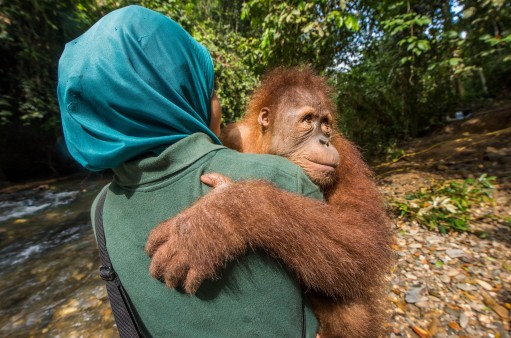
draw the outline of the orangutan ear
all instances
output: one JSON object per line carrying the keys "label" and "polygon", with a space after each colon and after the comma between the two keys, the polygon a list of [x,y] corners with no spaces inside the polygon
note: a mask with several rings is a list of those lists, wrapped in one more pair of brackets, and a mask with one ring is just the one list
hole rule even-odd
{"label": "orangutan ear", "polygon": [[270,124],[269,117],[270,113],[270,109],[266,107],[265,107],[263,108],[262,108],[259,114],[258,119],[259,124],[264,128],[268,128],[269,124]]}

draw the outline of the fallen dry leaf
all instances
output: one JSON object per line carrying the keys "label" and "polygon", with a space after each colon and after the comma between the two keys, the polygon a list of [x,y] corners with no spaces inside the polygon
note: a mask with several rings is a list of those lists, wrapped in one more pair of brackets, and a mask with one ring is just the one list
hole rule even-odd
{"label": "fallen dry leaf", "polygon": [[417,326],[412,326],[412,330],[421,338],[432,338],[432,336],[430,332],[421,328]]}
{"label": "fallen dry leaf", "polygon": [[494,311],[503,319],[507,321],[509,318],[509,313],[508,309],[503,306],[499,304],[485,292],[481,292],[481,294],[483,298],[484,303],[488,306]]}
{"label": "fallen dry leaf", "polygon": [[461,331],[462,329],[460,325],[459,327],[459,324],[455,322],[450,322],[448,325],[450,328],[456,331]]}
{"label": "fallen dry leaf", "polygon": [[436,317],[433,317],[429,325],[428,326],[427,330],[428,330],[432,337],[436,335],[438,332],[438,328],[440,323],[438,319],[438,317],[434,316]]}
{"label": "fallen dry leaf", "polygon": [[402,300],[396,299],[391,299],[392,302],[399,308],[404,312],[406,311],[406,302]]}
{"label": "fallen dry leaf", "polygon": [[466,291],[463,291],[462,294],[467,298],[474,301],[477,300],[477,297],[476,297],[472,295]]}

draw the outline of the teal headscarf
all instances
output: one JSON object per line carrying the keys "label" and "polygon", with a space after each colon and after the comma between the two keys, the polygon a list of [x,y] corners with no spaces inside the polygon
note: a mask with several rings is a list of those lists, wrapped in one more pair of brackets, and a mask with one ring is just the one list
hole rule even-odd
{"label": "teal headscarf", "polygon": [[221,142],[208,128],[210,119],[210,101],[214,85],[214,72],[211,58],[207,49],[196,41],[178,24],[166,16],[139,6],[130,6],[109,13],[82,35],[67,44],[59,62],[58,96],[66,144],[72,156],[85,168],[95,171],[116,167],[124,162],[147,152],[160,153],[168,146],[196,132],[203,132],[210,136],[216,144]]}

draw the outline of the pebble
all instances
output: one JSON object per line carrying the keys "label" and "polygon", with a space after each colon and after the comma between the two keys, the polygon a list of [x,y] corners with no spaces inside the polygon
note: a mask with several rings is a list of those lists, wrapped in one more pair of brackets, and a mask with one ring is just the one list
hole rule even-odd
{"label": "pebble", "polygon": [[455,319],[457,319],[460,315],[461,310],[459,308],[455,308],[448,306],[446,306],[444,310],[445,312]]}
{"label": "pebble", "polygon": [[451,280],[449,276],[447,275],[443,275],[439,277],[441,278],[440,279],[442,282],[447,284],[450,283]]}
{"label": "pebble", "polygon": [[427,294],[427,290],[426,286],[422,285],[423,286],[415,286],[407,290],[405,294],[405,300],[407,303],[411,303],[411,304],[419,302],[419,300]]}
{"label": "pebble", "polygon": [[473,310],[480,313],[485,312],[486,312],[486,308],[487,309],[485,305],[481,303],[471,303],[470,306]]}
{"label": "pebble", "polygon": [[459,323],[462,328],[466,328],[467,324],[468,326],[469,319],[465,312],[461,312],[459,320]]}
{"label": "pebble", "polygon": [[465,251],[458,249],[448,249],[447,251],[446,249],[446,254],[452,258],[457,258],[462,257],[466,255]]}
{"label": "pebble", "polygon": [[467,283],[460,283],[456,284],[456,287],[464,291],[473,291],[477,289],[475,286]]}
{"label": "pebble", "polygon": [[458,269],[450,268],[447,272],[447,276],[452,277],[456,276],[456,275],[460,274],[460,271]]}
{"label": "pebble", "polygon": [[488,283],[482,280],[479,280],[478,278],[477,283],[481,286],[486,290],[488,291],[492,291],[493,289],[493,287]]}
{"label": "pebble", "polygon": [[[440,235],[406,221],[401,221],[400,227],[403,231],[397,240],[398,246],[396,267],[392,276],[392,286],[394,290],[406,290],[406,292],[393,293],[395,302],[391,303],[388,324],[395,338],[412,338],[417,336],[411,328],[415,326],[427,331],[432,322],[432,316],[437,316],[438,320],[433,337],[438,338],[495,337],[510,338],[509,331],[499,331],[500,325],[505,325],[504,321],[499,315],[483,302],[482,292],[486,292],[501,306],[505,307],[505,299],[510,299],[502,290],[511,290],[511,250],[503,241],[484,239],[468,233],[459,233]],[[489,212],[482,212],[482,216]]]}
{"label": "pebble", "polygon": [[466,279],[465,275],[461,274],[459,274],[453,277],[455,278],[452,278],[456,281],[464,281]]}
{"label": "pebble", "polygon": [[410,273],[405,273],[405,275],[408,279],[415,280],[418,278],[414,275]]}
{"label": "pebble", "polygon": [[430,245],[435,245],[441,243],[442,240],[441,237],[431,235],[433,236],[430,236],[426,237],[426,242]]}
{"label": "pebble", "polygon": [[486,315],[480,314],[478,317],[479,322],[484,326],[485,326],[485,327],[491,323],[490,318]]}

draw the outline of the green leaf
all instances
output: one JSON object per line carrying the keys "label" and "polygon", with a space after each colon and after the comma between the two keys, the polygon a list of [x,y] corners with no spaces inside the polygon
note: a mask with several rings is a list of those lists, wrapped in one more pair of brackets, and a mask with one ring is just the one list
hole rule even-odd
{"label": "green leaf", "polygon": [[449,64],[454,67],[458,65],[462,62],[462,59],[458,58],[453,58],[449,59]]}
{"label": "green leaf", "polygon": [[446,33],[446,34],[448,38],[453,39],[458,37],[458,35],[459,35],[457,31],[451,30]]}
{"label": "green leaf", "polygon": [[344,22],[345,27],[349,29],[349,30],[358,31],[359,29],[359,25],[358,20],[356,17],[349,15],[345,17]]}
{"label": "green leaf", "polygon": [[340,6],[341,10],[345,11],[346,9],[346,1],[344,0],[340,0]]}
{"label": "green leaf", "polygon": [[474,7],[468,7],[470,8],[466,8],[463,12],[463,16],[466,20],[467,19],[473,16],[476,12],[476,8]]}
{"label": "green leaf", "polygon": [[429,41],[425,40],[420,40],[417,42],[417,46],[420,50],[425,51],[429,50],[430,48],[430,46]]}

